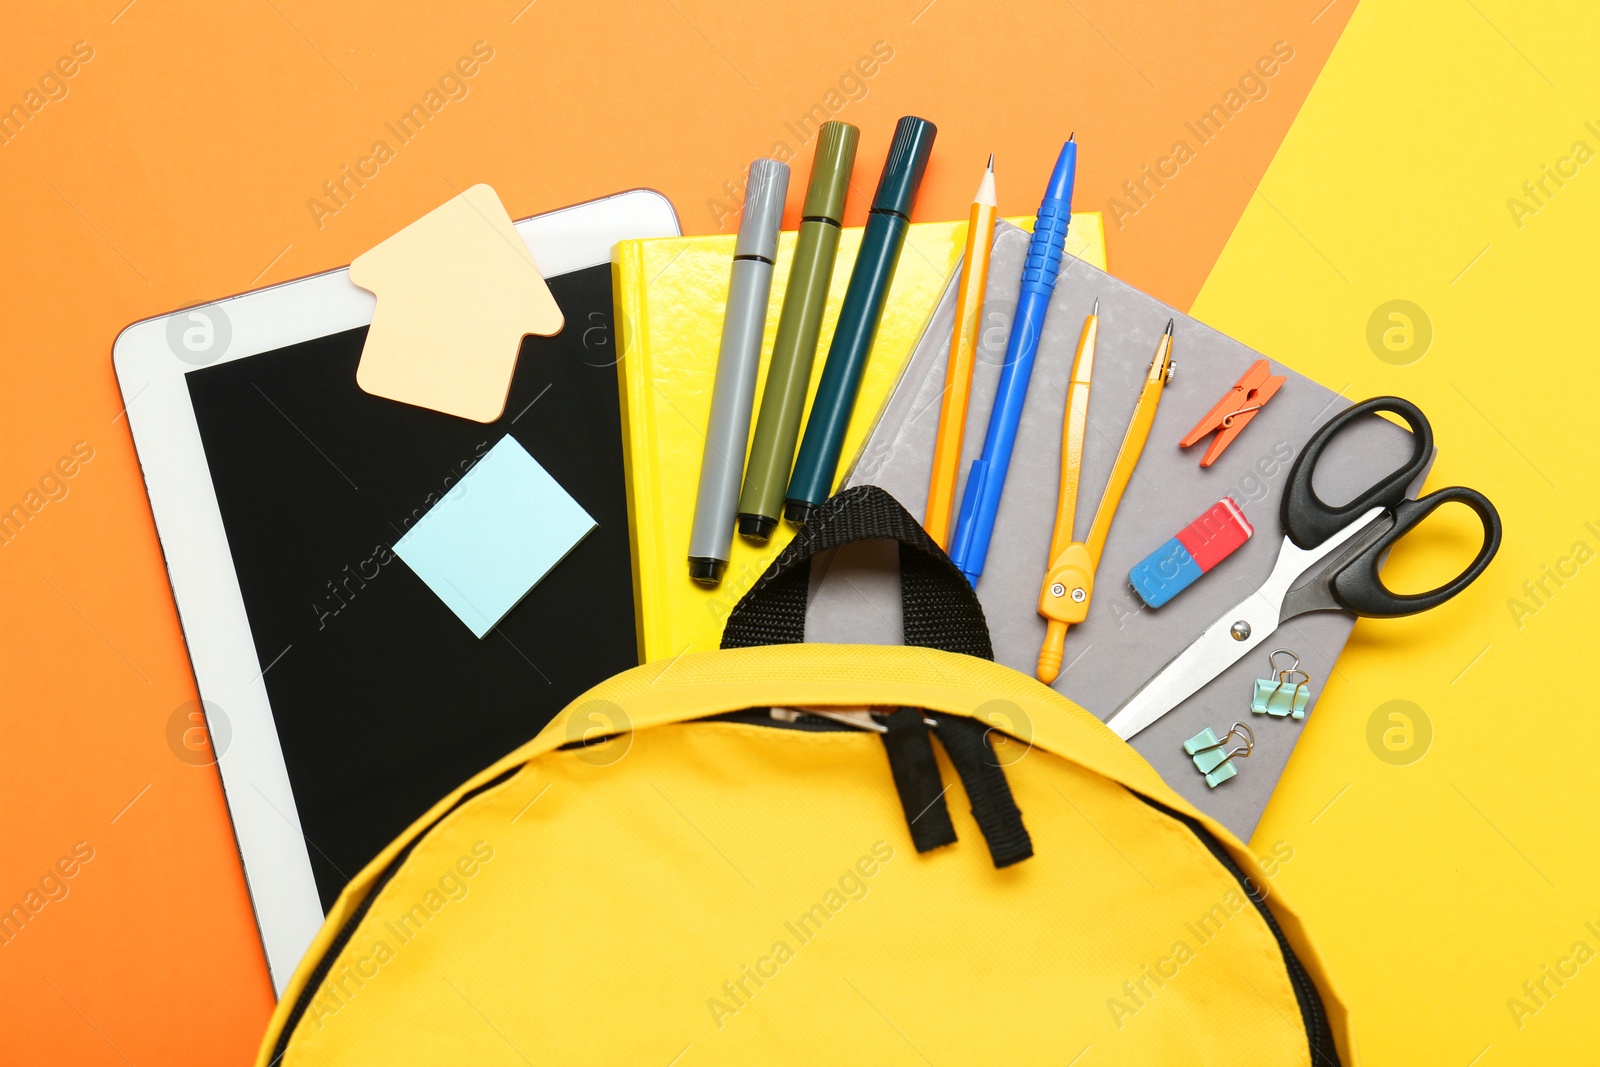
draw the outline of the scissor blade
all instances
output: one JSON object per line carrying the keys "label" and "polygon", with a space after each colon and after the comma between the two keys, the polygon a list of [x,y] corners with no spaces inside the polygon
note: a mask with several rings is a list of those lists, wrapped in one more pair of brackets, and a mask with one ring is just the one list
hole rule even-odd
{"label": "scissor blade", "polygon": [[[1279,626],[1279,604],[1262,596],[1258,591],[1219,618],[1120,707],[1107,724],[1121,739],[1130,739],[1192,695],[1265,640]],[[1234,630],[1237,623],[1243,623],[1248,629]],[[1235,632],[1248,632],[1241,640]]]}
{"label": "scissor blade", "polygon": [[1131,738],[1199,690],[1273,633],[1282,621],[1286,595],[1297,579],[1383,514],[1384,508],[1374,507],[1322,544],[1304,550],[1285,537],[1270,576],[1257,590],[1215,622],[1121,706],[1106,724],[1125,740]]}

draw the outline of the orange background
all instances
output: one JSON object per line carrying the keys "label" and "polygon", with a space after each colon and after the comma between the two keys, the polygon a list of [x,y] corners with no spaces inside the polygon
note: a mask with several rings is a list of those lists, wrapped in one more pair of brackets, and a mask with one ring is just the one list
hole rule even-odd
{"label": "orange background", "polygon": [[[1182,308],[1193,299],[1350,13],[1351,2],[1116,3],[1112,0],[996,5],[985,0],[913,0],[879,5],[823,0],[790,7],[691,0],[596,4],[515,0],[489,5],[326,5],[287,0],[228,5],[110,0],[16,7],[0,40],[0,106],[19,102],[81,40],[94,54],[0,150],[0,202],[7,245],[0,346],[0,510],[19,502],[81,441],[94,455],[0,552],[1,810],[0,909],[20,900],[79,841],[94,855],[0,954],[0,1062],[246,1063],[271,1010],[270,990],[215,769],[178,760],[166,741],[169,718],[196,694],[109,357],[113,337],[132,320],[340,265],[471,183],[489,181],[518,218],[627,187],[653,186],[676,203],[686,232],[711,232],[733,221],[715,207],[754,156],[801,142],[787,127],[818,105],[863,128],[850,221],[859,224],[896,116],[916,112],[941,127],[917,219],[962,218],[988,152],[995,152],[1002,213],[1028,214],[1063,138],[1074,129],[1082,146],[1076,209],[1097,211],[1168,148],[1279,40],[1295,50],[1267,88],[1121,226],[1106,218],[1112,271]],[[423,131],[334,213],[316,219],[307,202],[388,134],[386,129],[481,39],[495,54]],[[880,41],[893,54],[868,76],[840,83]]]}

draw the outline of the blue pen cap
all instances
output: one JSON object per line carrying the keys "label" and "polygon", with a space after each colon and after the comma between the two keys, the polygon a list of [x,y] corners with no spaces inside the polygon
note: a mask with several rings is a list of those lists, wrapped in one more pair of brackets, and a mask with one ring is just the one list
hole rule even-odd
{"label": "blue pen cap", "polygon": [[888,211],[909,218],[930,157],[937,130],[935,124],[914,116],[905,116],[898,121],[893,141],[872,204],[872,211]]}

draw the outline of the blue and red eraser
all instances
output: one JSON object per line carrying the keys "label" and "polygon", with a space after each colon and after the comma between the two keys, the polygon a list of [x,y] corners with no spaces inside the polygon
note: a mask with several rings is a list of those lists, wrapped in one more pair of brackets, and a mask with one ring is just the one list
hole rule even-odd
{"label": "blue and red eraser", "polygon": [[1246,542],[1253,535],[1253,528],[1231,497],[1225,497],[1130,570],[1129,578],[1134,588],[1146,605],[1153,608],[1162,606]]}

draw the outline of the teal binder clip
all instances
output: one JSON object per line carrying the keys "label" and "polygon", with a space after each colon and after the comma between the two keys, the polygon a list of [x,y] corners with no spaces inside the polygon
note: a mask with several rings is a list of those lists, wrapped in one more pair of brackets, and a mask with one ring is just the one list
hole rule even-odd
{"label": "teal binder clip", "polygon": [[[1204,775],[1208,787],[1214,788],[1237,775],[1237,769],[1233,761],[1235,757],[1246,758],[1253,752],[1254,740],[1252,729],[1244,723],[1235,721],[1221,740],[1209,726],[1184,743],[1184,749],[1192,758],[1198,770]],[[1239,745],[1230,750],[1227,746],[1239,737]]]}
{"label": "teal binder clip", "polygon": [[[1269,678],[1255,680],[1251,708],[1254,713],[1303,720],[1309,700],[1309,675],[1299,668],[1299,656],[1289,649],[1275,649],[1269,655]],[[1289,667],[1281,669],[1276,666],[1276,659],[1281,654],[1293,660]]]}

